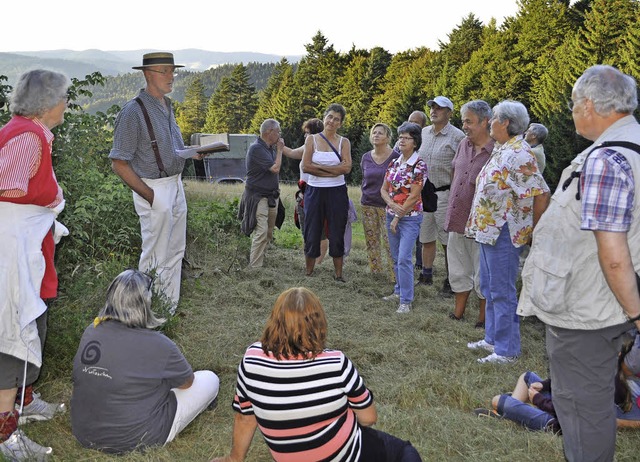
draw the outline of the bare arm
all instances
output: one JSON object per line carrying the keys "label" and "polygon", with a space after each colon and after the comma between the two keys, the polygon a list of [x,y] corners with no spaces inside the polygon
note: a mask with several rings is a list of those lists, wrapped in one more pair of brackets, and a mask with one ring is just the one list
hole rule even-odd
{"label": "bare arm", "polygon": [[636,420],[618,419],[616,419],[617,427],[618,428],[639,428],[640,426],[640,421]]}
{"label": "bare arm", "polygon": [[533,227],[535,228],[539,219],[544,212],[547,208],[549,204],[550,196],[550,192],[545,192],[545,193],[535,196],[533,202]]}
{"label": "bare arm", "polygon": [[377,421],[377,412],[374,402],[369,407],[362,409],[353,409],[356,416],[358,423],[363,426],[370,426],[374,425]]}
{"label": "bare arm", "polygon": [[280,138],[277,143],[276,146],[276,158],[275,162],[271,168],[269,170],[273,173],[279,173],[281,166],[284,143],[282,138]]}
{"label": "bare arm", "polygon": [[333,177],[350,173],[352,165],[350,142],[345,137],[343,141],[342,158],[340,164],[333,166],[320,165],[312,162],[313,150],[313,136],[308,136],[305,142],[304,151],[302,157],[302,168],[303,172],[316,176],[323,177]]}
{"label": "bare arm", "polygon": [[297,148],[293,149],[286,146],[283,147],[283,154],[287,157],[297,160],[301,160],[304,150],[304,145]]}
{"label": "bare arm", "polygon": [[128,161],[112,159],[112,170],[122,179],[125,184],[142,197],[151,205],[153,204],[154,196],[154,190],[141,180],[141,179],[133,170]]}
{"label": "bare arm", "polygon": [[194,381],[195,376],[194,376],[193,372],[192,374],[187,380],[185,383],[178,387],[176,388],[181,389],[187,389],[191,387]]}
{"label": "bare arm", "polygon": [[[596,241],[598,249],[598,258],[607,283],[626,314],[630,318],[640,315],[640,298],[637,286],[634,268],[632,262],[626,233],[618,232],[594,231]],[[637,321],[635,327],[640,327],[640,321]]]}
{"label": "bare arm", "polygon": [[236,412],[234,420],[232,443],[232,447],[230,455],[225,457],[213,459],[211,462],[239,462],[244,461],[250,447],[257,426],[257,422],[254,415],[244,415]]}

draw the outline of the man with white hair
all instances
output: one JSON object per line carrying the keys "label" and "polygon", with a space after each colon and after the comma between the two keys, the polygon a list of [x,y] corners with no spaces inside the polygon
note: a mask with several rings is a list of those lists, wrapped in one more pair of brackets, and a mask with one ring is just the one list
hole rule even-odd
{"label": "man with white hair", "polygon": [[531,123],[525,133],[525,140],[529,144],[538,164],[538,171],[542,174],[544,171],[546,164],[546,158],[543,145],[548,135],[548,129],[543,124],[537,123]]}
{"label": "man with white hair", "polygon": [[181,176],[185,160],[176,154],[185,148],[181,133],[172,110],[172,102],[166,95],[172,92],[176,69],[185,66],[175,64],[173,54],[166,52],[154,52],[143,55],[142,65],[132,67],[143,72],[146,84],[136,97],[126,103],[116,118],[113,136],[113,146],[109,155],[113,170],[132,191],[135,210],[139,217],[142,242],[139,269],[144,272],[155,271],[156,277],[155,286],[163,293],[170,305],[170,312],[174,314],[179,302],[182,264],[186,246],[187,205]]}
{"label": "man with white hair", "polygon": [[616,433],[616,413],[614,407],[614,378],[623,334],[634,327],[640,328],[640,298],[635,276],[640,269],[640,148],[640,126],[632,114],[638,105],[636,80],[610,66],[598,65],[589,68],[575,81],[569,105],[577,133],[594,143],[579,154],[564,171],[548,208],[541,217],[533,233],[533,244],[522,273],[523,286],[517,312],[521,316],[535,315],[546,324],[546,346],[549,359],[555,407],[563,432],[565,457],[570,461],[613,461]]}
{"label": "man with white hair", "polygon": [[276,221],[279,196],[279,173],[281,165],[284,144],[280,134],[280,125],[275,119],[265,119],[261,125],[259,138],[249,146],[246,159],[247,177],[245,189],[240,206],[242,222],[242,231],[247,235],[253,234],[249,265],[253,269],[263,266],[265,252],[270,241]]}

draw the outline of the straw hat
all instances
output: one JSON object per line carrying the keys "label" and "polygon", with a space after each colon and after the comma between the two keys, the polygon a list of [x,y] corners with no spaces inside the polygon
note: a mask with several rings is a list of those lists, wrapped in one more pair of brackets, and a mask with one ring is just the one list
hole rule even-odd
{"label": "straw hat", "polygon": [[170,65],[176,68],[180,68],[185,66],[183,65],[176,65],[174,62],[174,57],[172,53],[166,52],[155,52],[151,53],[143,54],[143,62],[141,66],[135,66],[131,69],[141,70],[148,67],[162,65]]}

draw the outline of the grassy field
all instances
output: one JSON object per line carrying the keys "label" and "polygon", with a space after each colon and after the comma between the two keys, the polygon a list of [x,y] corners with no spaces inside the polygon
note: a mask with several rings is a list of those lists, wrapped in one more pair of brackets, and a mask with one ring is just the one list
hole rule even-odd
{"label": "grassy field", "polygon": [[[179,315],[172,319],[164,331],[181,347],[194,369],[212,369],[222,378],[218,409],[199,416],[174,442],[163,448],[116,458],[121,461],[203,461],[229,452],[233,414],[230,404],[234,393],[236,368],[247,345],[258,339],[278,293],[292,286],[306,286],[319,295],[329,319],[329,347],[343,350],[353,361],[375,396],[379,417],[377,428],[412,441],[425,461],[564,461],[561,438],[549,434],[529,432],[510,422],[474,417],[473,408],[487,406],[493,394],[511,391],[520,372],[531,369],[546,377],[543,324],[528,318],[521,323],[523,354],[518,363],[507,365],[481,365],[475,361],[481,354],[466,349],[466,342],[480,339],[483,332],[474,328],[477,312],[477,300],[472,298],[464,322],[454,322],[447,317],[453,302],[436,294],[443,281],[444,263],[439,249],[434,286],[417,288],[413,311],[406,315],[395,314],[396,305],[380,299],[393,291],[390,281],[369,273],[361,222],[354,223],[352,252],[345,265],[346,284],[334,282],[331,260],[323,262],[312,277],[305,277],[301,235],[293,223],[293,186],[282,187],[288,216],[282,229],[275,232],[275,244],[269,249],[263,270],[247,270],[249,239],[224,231],[225,226],[238,229],[232,218],[233,200],[241,194],[242,188],[188,182],[187,189],[190,216],[188,258],[203,270],[201,277],[184,279]],[[68,282],[50,315],[50,327],[42,376],[36,387],[47,400],[69,402],[71,391],[71,364],[80,335],[102,305],[107,283],[126,266],[135,265],[137,256],[97,264],[94,270],[66,276]],[[69,413],[51,421],[26,425],[23,430],[37,442],[54,447],[54,461],[102,461],[114,458],[82,447],[72,437]],[[640,433],[619,432],[617,461],[637,460]],[[247,461],[269,461],[269,452],[258,431]],[[359,189],[350,189],[350,196],[359,209]]]}

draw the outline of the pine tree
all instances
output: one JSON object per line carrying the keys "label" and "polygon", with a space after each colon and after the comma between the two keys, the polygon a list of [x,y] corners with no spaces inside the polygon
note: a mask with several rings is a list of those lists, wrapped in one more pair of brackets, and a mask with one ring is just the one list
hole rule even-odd
{"label": "pine tree", "polygon": [[184,102],[180,104],[177,113],[176,120],[183,136],[185,143],[189,144],[190,137],[194,133],[201,132],[205,124],[207,108],[207,99],[205,95],[205,88],[200,77],[196,77],[190,83],[186,91]]}
{"label": "pine tree", "polygon": [[207,114],[204,131],[212,133],[222,132],[235,133],[247,133],[257,107],[255,89],[249,82],[249,78],[244,65],[238,64],[230,75],[222,79],[218,88],[211,97],[208,104]]}

